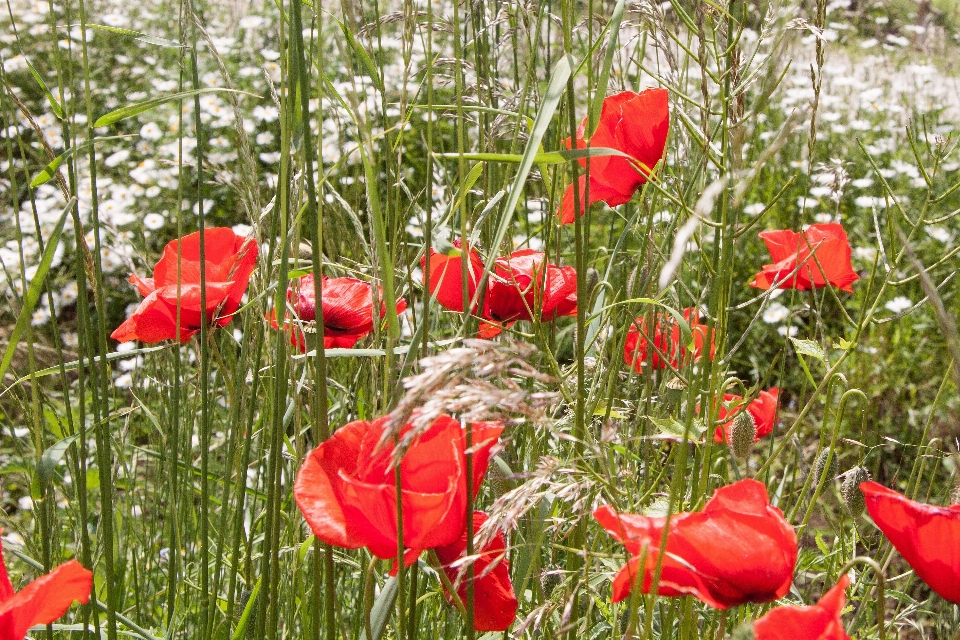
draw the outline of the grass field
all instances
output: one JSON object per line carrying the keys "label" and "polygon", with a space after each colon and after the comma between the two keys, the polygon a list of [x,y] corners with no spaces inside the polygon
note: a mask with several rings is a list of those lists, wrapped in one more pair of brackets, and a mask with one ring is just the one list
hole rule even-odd
{"label": "grass field", "polygon": [[960,506],[960,478],[960,293],[959,15],[956,3],[807,0],[803,2],[552,0],[217,1],[7,0],[0,35],[0,494],[4,557],[15,591],[71,559],[93,572],[88,604],[64,584],[16,607],[0,580],[0,640],[35,638],[476,638],[960,638]]}

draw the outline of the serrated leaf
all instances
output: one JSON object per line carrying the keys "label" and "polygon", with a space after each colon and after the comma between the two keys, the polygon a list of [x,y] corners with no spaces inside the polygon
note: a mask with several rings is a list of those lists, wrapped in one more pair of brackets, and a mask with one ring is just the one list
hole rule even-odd
{"label": "serrated leaf", "polygon": [[845,351],[849,350],[856,346],[856,342],[851,342],[842,337],[840,337],[834,345],[834,347]]}
{"label": "serrated leaf", "polygon": [[800,339],[791,337],[790,339],[793,344],[795,349],[798,354],[813,357],[825,363],[828,361],[826,355],[820,344],[814,341],[805,339]]}

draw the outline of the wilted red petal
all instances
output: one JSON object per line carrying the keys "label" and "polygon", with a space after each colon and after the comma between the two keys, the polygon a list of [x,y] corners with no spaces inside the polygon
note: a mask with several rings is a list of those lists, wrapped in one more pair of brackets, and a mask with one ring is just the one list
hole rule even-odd
{"label": "wilted red petal", "polygon": [[922,580],[943,598],[954,603],[960,604],[960,511],[960,505],[942,507],[916,502],[899,493],[872,481],[866,481],[859,486],[864,495],[867,509],[875,523]]}
{"label": "wilted red petal", "polygon": [[814,606],[783,606],[775,608],[753,623],[755,640],[849,640],[849,636],[845,633],[840,614],[846,603],[845,590],[849,585],[849,577],[845,574]]}
{"label": "wilted red petal", "polygon": [[2,546],[0,546],[0,572],[3,576],[0,580],[0,632],[5,631],[4,640],[22,640],[31,626],[51,623],[63,615],[75,600],[87,604],[92,586],[93,577],[91,572],[74,560],[68,562],[55,568],[49,573],[31,582],[19,592],[13,593],[2,557]]}
{"label": "wilted red petal", "polygon": [[[509,575],[509,564],[505,558],[506,542],[502,532],[498,532],[494,539],[485,548],[474,551],[479,557],[473,562],[474,576],[474,630],[479,631],[504,631],[515,621],[518,604]],[[449,566],[466,555],[467,542],[465,528],[460,537],[451,544],[436,548],[436,552],[445,573],[452,584],[456,584],[460,568]],[[475,533],[489,517],[484,513],[478,511],[473,513],[473,526]],[[461,603],[466,603],[467,591],[467,581],[462,579],[457,590]],[[452,601],[451,595],[445,592],[446,597]]]}
{"label": "wilted red petal", "polygon": [[[767,602],[783,596],[789,589],[797,556],[796,535],[779,510],[769,504],[765,486],[755,480],[743,480],[717,490],[701,512],[678,513],[671,518],[658,594],[668,596],[689,594],[714,607],[725,608],[749,602]],[[606,505],[594,513],[595,518],[636,557],[647,547],[647,561],[644,567],[643,589],[647,593],[652,586],[652,576],[656,566],[665,519],[631,514],[618,514]],[[640,569],[638,560],[628,565],[618,578],[614,594],[615,600],[625,598],[629,592],[631,572]]]}

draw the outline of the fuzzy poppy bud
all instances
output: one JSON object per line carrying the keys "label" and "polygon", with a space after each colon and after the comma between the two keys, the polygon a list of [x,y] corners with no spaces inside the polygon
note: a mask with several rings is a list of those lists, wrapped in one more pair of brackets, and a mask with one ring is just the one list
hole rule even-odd
{"label": "fuzzy poppy bud", "polygon": [[860,484],[871,479],[869,472],[866,468],[858,466],[850,470],[844,474],[844,480],[841,486],[841,496],[847,508],[853,517],[859,517],[863,512],[865,508],[865,502],[863,494],[859,488]]}
{"label": "fuzzy poppy bud", "polygon": [[753,624],[748,622],[740,625],[731,633],[731,640],[755,640],[756,635],[754,629]]}
{"label": "fuzzy poppy bud", "polygon": [[585,275],[585,289],[587,300],[591,300],[593,292],[600,282],[600,274],[595,268],[587,268]]}
{"label": "fuzzy poppy bud", "polygon": [[838,454],[834,452],[832,458],[830,455],[831,449],[825,447],[817,457],[812,470],[812,481],[815,487],[819,483],[820,479],[823,475],[827,462],[828,458],[830,458],[829,468],[827,470],[827,480],[836,477],[839,471],[838,462]]}
{"label": "fuzzy poppy bud", "polygon": [[554,565],[548,565],[540,575],[540,583],[543,595],[545,599],[549,599],[552,595],[556,588],[560,586],[563,580],[559,568]]}
{"label": "fuzzy poppy bud", "polygon": [[501,497],[505,493],[513,488],[513,484],[510,479],[512,473],[508,465],[499,456],[495,456],[490,462],[488,469],[487,480],[493,494],[497,498]]}
{"label": "fuzzy poppy bud", "polygon": [[739,459],[745,459],[749,454],[751,450],[757,434],[757,427],[756,422],[752,415],[744,408],[735,416],[731,429],[731,446],[734,456]]}

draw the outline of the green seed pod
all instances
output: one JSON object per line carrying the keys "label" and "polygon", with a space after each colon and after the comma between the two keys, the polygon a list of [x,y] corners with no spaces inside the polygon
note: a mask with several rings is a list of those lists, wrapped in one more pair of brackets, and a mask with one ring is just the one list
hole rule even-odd
{"label": "green seed pod", "polygon": [[[812,470],[812,476],[811,481],[813,486],[816,487],[822,476],[831,450],[828,448],[824,448],[817,457]],[[834,478],[838,475],[839,471],[838,462],[838,453],[834,451],[827,473],[827,480]]]}
{"label": "green seed pod", "polygon": [[550,599],[555,589],[562,584],[563,579],[559,568],[555,565],[548,565],[543,571],[540,576],[540,582],[543,595],[545,599]]}
{"label": "green seed pod", "polygon": [[686,388],[686,385],[682,379],[678,377],[673,377],[665,383],[665,398],[668,403],[674,404],[680,400]]}
{"label": "green seed pod", "polygon": [[860,484],[870,479],[870,475],[866,468],[857,466],[845,473],[843,482],[841,486],[841,496],[845,505],[853,517],[859,517],[863,512],[865,508],[865,502],[864,497],[859,488]]}
{"label": "green seed pod", "polygon": [[753,623],[748,622],[740,625],[731,633],[731,640],[755,640],[755,633]]}
{"label": "green seed pod", "polygon": [[738,459],[744,459],[749,455],[755,440],[757,432],[757,426],[754,418],[747,410],[743,409],[737,415],[734,419],[731,429],[731,446],[734,456]]}

